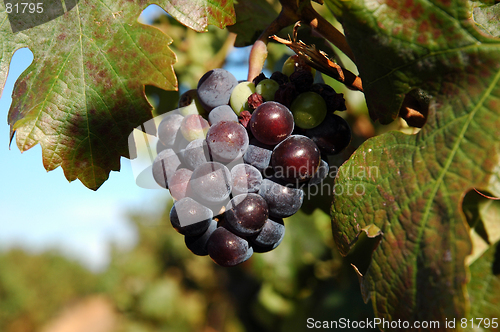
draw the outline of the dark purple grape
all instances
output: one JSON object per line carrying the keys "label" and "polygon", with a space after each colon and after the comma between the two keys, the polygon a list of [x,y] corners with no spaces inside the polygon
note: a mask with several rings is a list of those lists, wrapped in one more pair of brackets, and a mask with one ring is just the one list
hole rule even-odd
{"label": "dark purple grape", "polygon": [[170,212],[170,220],[173,227],[181,234],[189,236],[195,236],[203,234],[209,226],[213,217],[213,211],[189,197],[186,197],[176,202],[175,202]]}
{"label": "dark purple grape", "polygon": [[196,236],[185,236],[185,245],[190,251],[196,255],[200,256],[204,256],[208,255],[207,246],[208,240],[212,234],[217,228],[217,221],[212,219],[207,230],[203,234]]}
{"label": "dark purple grape", "polygon": [[314,142],[306,136],[298,135],[292,135],[286,139],[274,148],[271,159],[271,164],[274,170],[274,174],[277,178],[282,179],[291,183],[303,182],[311,178],[316,172],[320,163],[321,158],[320,151]]}
{"label": "dark purple grape", "polygon": [[197,96],[197,90],[195,89],[190,89],[182,94],[179,98],[178,106],[181,107],[185,107],[193,103],[194,100],[195,102],[198,97]]}
{"label": "dark purple grape", "polygon": [[300,208],[303,202],[304,192],[300,189],[284,186],[268,179],[263,179],[259,193],[265,200],[267,202],[270,216],[278,218],[286,218],[296,213]]}
{"label": "dark purple grape", "polygon": [[168,181],[168,188],[172,197],[173,198],[178,201],[185,197],[190,196],[190,188],[189,183],[193,172],[191,170],[184,168],[180,168],[174,172],[174,173]]}
{"label": "dark purple grape", "polygon": [[222,105],[215,108],[209,113],[208,118],[210,125],[213,125],[219,122],[224,121],[229,121],[238,122],[238,117],[231,107],[228,105]]}
{"label": "dark purple grape", "polygon": [[273,72],[270,78],[270,79],[274,80],[280,85],[282,85],[288,82],[289,80],[288,76],[279,71],[275,71],[277,72]]}
{"label": "dark purple grape", "polygon": [[261,81],[265,79],[267,79],[267,78],[263,72],[262,71],[259,75],[254,78],[252,82],[253,82],[255,86]]}
{"label": "dark purple grape", "polygon": [[330,86],[324,83],[316,83],[311,87],[311,91],[315,92],[321,95],[321,97],[325,100],[327,107],[328,112],[340,111],[345,111],[346,109],[345,100],[342,93],[338,93]]}
{"label": "dark purple grape", "polygon": [[180,131],[181,124],[184,118],[183,116],[177,113],[171,113],[166,116],[160,123],[158,126],[158,137],[161,142],[167,147],[172,147],[177,146],[179,141],[183,140],[183,137]]}
{"label": "dark purple grape", "polygon": [[266,220],[266,221],[262,229],[258,235],[249,238],[249,241],[254,249],[254,252],[260,252],[258,253],[266,252],[270,251],[276,248],[282,241],[284,237],[285,231],[285,226],[283,220],[280,218],[270,218]]}
{"label": "dark purple grape", "polygon": [[214,262],[224,267],[231,267],[239,264],[249,259],[253,253],[253,249],[249,245],[248,241],[243,238],[236,235],[223,227],[219,227],[213,232],[208,241],[207,248],[208,253]]}
{"label": "dark purple grape", "polygon": [[313,84],[314,79],[313,75],[310,70],[295,70],[289,77],[290,82],[293,84],[298,92],[301,93],[308,91],[309,91]]}
{"label": "dark purple grape", "polygon": [[219,122],[209,128],[206,139],[210,153],[213,159],[220,162],[230,162],[242,157],[248,147],[249,141],[248,135],[246,130],[243,126],[236,122],[224,122]]}
{"label": "dark purple grape", "polygon": [[292,103],[297,96],[299,94],[294,85],[290,82],[289,82],[282,85],[281,84],[278,90],[277,90],[274,97],[274,101],[282,104],[287,107],[290,107]]}
{"label": "dark purple grape", "polygon": [[242,194],[235,197],[226,206],[225,219],[227,226],[236,234],[244,237],[254,235],[260,232],[269,215],[268,207],[266,202],[263,197],[257,194],[250,193],[248,194]]}
{"label": "dark purple grape", "polygon": [[197,91],[199,100],[203,107],[209,112],[214,108],[221,105],[227,105],[230,99],[231,93],[234,88],[238,83],[237,79],[229,72],[223,69],[218,68],[209,71],[202,76],[197,85]]}
{"label": "dark purple grape", "polygon": [[194,170],[198,166],[204,163],[211,161],[208,147],[205,139],[197,139],[192,141],[187,145],[185,149],[181,150],[182,159],[185,165],[192,170]]}
{"label": "dark purple grape", "polygon": [[232,192],[233,196],[249,193],[257,193],[260,187],[262,180],[262,175],[258,169],[251,165],[245,164],[237,164],[231,169],[232,183]]}
{"label": "dark purple grape", "polygon": [[329,172],[329,166],[327,162],[322,159],[319,166],[317,171],[307,183],[308,186],[312,186],[321,184],[322,181],[328,176]]}
{"label": "dark purple grape", "polygon": [[209,205],[220,203],[225,201],[230,195],[232,187],[232,183],[231,174],[227,167],[220,163],[216,162],[207,162],[197,167],[193,172],[190,183],[192,193],[203,203]]}
{"label": "dark purple grape", "polygon": [[272,152],[273,147],[268,145],[263,144],[258,141],[255,138],[251,139],[248,147],[243,157],[244,162],[253,166],[257,168],[260,172],[264,172],[270,165]]}
{"label": "dark purple grape", "polygon": [[164,188],[168,188],[168,180],[174,173],[182,164],[178,156],[173,149],[168,148],[160,152],[154,160],[152,165],[152,169],[153,177],[158,184],[159,185]]}
{"label": "dark purple grape", "polygon": [[351,140],[351,131],[347,122],[339,116],[335,114],[328,113],[323,122],[316,127],[311,129],[305,130],[305,135],[311,138],[321,151],[326,154],[331,155],[338,154],[348,146]]}
{"label": "dark purple grape", "polygon": [[269,145],[275,145],[287,138],[293,132],[294,124],[293,115],[287,107],[277,102],[271,101],[262,104],[253,112],[249,124],[252,133],[256,139],[262,143]]}

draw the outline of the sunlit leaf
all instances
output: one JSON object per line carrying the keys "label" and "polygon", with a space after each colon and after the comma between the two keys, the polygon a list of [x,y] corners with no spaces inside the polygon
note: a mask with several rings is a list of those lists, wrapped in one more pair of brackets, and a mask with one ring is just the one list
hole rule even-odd
{"label": "sunlit leaf", "polygon": [[[382,231],[382,240],[373,253],[371,264],[360,280],[367,300],[372,300],[376,315],[393,321],[399,319],[410,321],[437,320],[443,322],[450,317],[466,317],[468,304],[465,288],[468,281],[468,272],[465,262],[472,249],[468,226],[461,205],[464,195],[474,187],[498,196],[500,192],[499,170],[500,128],[500,42],[479,32],[471,18],[468,1],[383,1],[379,3],[360,1],[328,1],[329,5],[342,21],[349,42],[355,54],[371,114],[383,122],[390,122],[398,113],[404,96],[412,90],[429,97],[428,121],[418,135],[410,136],[397,132],[391,132],[366,141],[341,168],[336,183],[345,192],[336,195],[332,209],[332,221],[334,237],[343,254],[349,253],[362,229],[373,224]],[[350,186],[352,195],[346,191]]]}

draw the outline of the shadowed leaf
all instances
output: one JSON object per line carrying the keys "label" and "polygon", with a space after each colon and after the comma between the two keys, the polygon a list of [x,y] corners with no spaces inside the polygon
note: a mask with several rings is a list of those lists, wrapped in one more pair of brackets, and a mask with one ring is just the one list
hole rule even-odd
{"label": "shadowed leaf", "polygon": [[[491,323],[493,318],[496,318],[497,322],[500,312],[500,294],[498,291],[500,288],[500,273],[494,274],[494,264],[500,263],[499,261],[500,245],[497,243],[496,245],[492,245],[481,257],[470,266],[471,277],[471,281],[468,285],[469,296],[471,303],[471,317],[478,318],[489,318]],[[484,321],[481,327],[487,327]]]}
{"label": "shadowed leaf", "polygon": [[214,25],[221,28],[235,23],[235,14],[232,0],[218,0],[214,1],[202,0],[164,0],[159,3],[167,12],[184,25],[196,31],[201,32],[207,31],[207,25]]}
{"label": "shadowed leaf", "polygon": [[[237,33],[237,37],[235,43],[235,47],[241,47],[251,45],[260,35],[264,30],[278,15],[278,14],[270,4],[265,0],[240,0],[235,4],[236,19],[236,23],[228,28],[231,32]],[[257,16],[256,13],[260,13]]]}

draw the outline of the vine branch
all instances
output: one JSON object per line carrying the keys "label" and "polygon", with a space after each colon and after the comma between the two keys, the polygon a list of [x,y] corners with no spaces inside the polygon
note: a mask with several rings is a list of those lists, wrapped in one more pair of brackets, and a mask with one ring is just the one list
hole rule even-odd
{"label": "vine branch", "polygon": [[301,21],[308,25],[317,33],[337,47],[355,63],[354,55],[350,48],[344,35],[314,10],[310,0],[298,0],[294,1],[286,0],[279,0],[282,6],[282,10],[278,16],[262,33],[253,45],[250,53],[249,64],[248,80],[251,81],[262,72],[267,55],[267,45],[270,37],[271,38],[286,45],[296,52],[310,66],[338,80],[354,90],[363,91],[361,81],[359,77],[330,60],[323,52],[319,51],[313,46],[309,46],[301,42],[296,42],[296,35],[297,23],[294,29],[294,41],[289,41],[275,36],[276,33],[293,24]]}

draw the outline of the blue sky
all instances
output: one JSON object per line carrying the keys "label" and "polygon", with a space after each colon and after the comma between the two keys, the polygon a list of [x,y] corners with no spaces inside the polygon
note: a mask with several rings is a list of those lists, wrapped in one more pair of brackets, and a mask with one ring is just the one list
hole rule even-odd
{"label": "blue sky", "polygon": [[[46,172],[42,163],[40,144],[21,154],[15,143],[15,138],[9,150],[9,127],[7,123],[7,116],[10,105],[13,86],[19,76],[33,60],[33,54],[27,49],[17,50],[12,59],[8,78],[0,100],[0,118],[4,119],[0,124],[0,161],[2,165],[0,175],[0,249],[7,249],[14,246],[19,246],[34,252],[51,248],[58,248],[70,257],[75,258],[94,270],[103,269],[108,262],[109,243],[114,242],[125,247],[131,247],[136,241],[134,230],[127,221],[126,215],[128,211],[142,210],[148,213],[160,213],[169,196],[165,190],[143,189],[136,185],[130,161],[122,157],[120,172],[111,172],[110,177],[97,191],[90,191],[77,180],[71,183],[67,181],[60,167],[53,171]],[[234,49],[227,60],[240,60],[248,56],[248,49]],[[238,80],[246,78],[247,68],[243,66],[234,67],[225,67],[234,73]]]}
{"label": "blue sky", "polygon": [[47,248],[62,248],[67,254],[80,260],[94,269],[102,268],[107,262],[108,242],[113,241],[125,246],[133,245],[135,238],[134,231],[126,221],[125,214],[132,209],[143,209],[154,212],[168,196],[165,191],[142,189],[136,185],[129,160],[122,158],[121,164],[122,172],[112,172],[108,181],[98,190],[94,192],[83,186],[78,180],[70,183],[65,178],[61,168],[47,173],[42,164],[41,149],[39,145],[21,154],[14,141],[9,149],[9,127],[6,121],[14,82],[21,73],[32,61],[32,53],[25,48],[16,52],[12,61],[7,81],[0,102],[0,115],[4,120],[0,127],[0,160],[2,164],[0,197],[0,249],[20,245],[30,250],[35,251]]}

